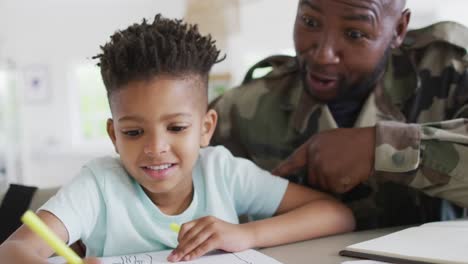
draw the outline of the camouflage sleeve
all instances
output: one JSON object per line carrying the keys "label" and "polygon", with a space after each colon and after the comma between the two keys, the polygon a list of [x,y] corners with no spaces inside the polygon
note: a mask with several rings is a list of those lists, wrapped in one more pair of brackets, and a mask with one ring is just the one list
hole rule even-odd
{"label": "camouflage sleeve", "polygon": [[380,179],[393,181],[419,189],[429,195],[446,199],[464,207],[468,207],[468,119],[454,119],[442,122],[422,124],[408,124],[389,121],[379,122],[376,127],[375,172]]}

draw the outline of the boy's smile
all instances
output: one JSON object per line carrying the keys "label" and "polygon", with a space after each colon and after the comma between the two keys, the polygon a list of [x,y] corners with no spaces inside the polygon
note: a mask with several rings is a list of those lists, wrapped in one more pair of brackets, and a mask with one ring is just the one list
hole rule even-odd
{"label": "boy's smile", "polygon": [[197,160],[200,147],[208,145],[216,120],[216,113],[212,110],[206,112],[206,87],[200,76],[190,75],[181,77],[162,75],[154,79],[130,82],[111,94],[110,102],[113,119],[108,121],[108,133],[127,171],[143,188],[151,200],[163,211],[162,207],[169,208],[180,207],[181,196],[190,198],[193,190],[192,183],[192,170]]}
{"label": "boy's smile", "polygon": [[142,168],[148,176],[156,180],[164,180],[168,178],[173,170],[174,169],[176,168],[177,164],[175,163],[162,163],[164,164],[149,166],[143,166]]}

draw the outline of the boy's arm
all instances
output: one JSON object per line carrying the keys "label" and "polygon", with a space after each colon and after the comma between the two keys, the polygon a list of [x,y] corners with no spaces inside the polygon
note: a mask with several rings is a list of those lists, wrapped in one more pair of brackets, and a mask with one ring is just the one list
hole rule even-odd
{"label": "boy's arm", "polygon": [[[178,237],[179,244],[168,258],[169,261],[191,260],[204,254],[214,249],[219,249],[230,252],[236,252],[255,247],[266,247],[308,239],[352,230],[354,226],[354,220],[350,210],[326,194],[291,183],[284,179],[272,176],[269,172],[262,170],[250,161],[233,157],[226,149],[219,147],[204,153],[206,169],[210,169],[214,172],[206,175],[213,175],[212,181],[219,181],[219,186],[226,186],[226,189],[221,189],[232,201],[238,215],[246,214],[267,219],[243,224],[232,224],[212,216],[205,217],[182,224]],[[226,178],[221,178],[223,174]]]}
{"label": "boy's arm", "polygon": [[293,183],[289,183],[285,194],[274,217],[258,221],[247,223],[245,225],[252,233],[254,242],[252,247],[266,247],[309,239],[344,232],[352,231],[355,226],[354,218],[350,209],[326,194]]}
{"label": "boy's arm", "polygon": [[235,252],[257,247],[265,247],[294,242],[337,233],[350,231],[354,229],[354,219],[350,210],[327,195],[290,182],[274,217],[266,219],[239,225],[226,222],[211,216],[205,217],[183,224],[178,237],[179,245],[168,257],[168,261],[189,261],[215,249],[219,249],[230,252]]}
{"label": "boy's arm", "polygon": [[[22,225],[19,229],[14,232],[0,247],[0,259],[6,263],[16,264],[17,263],[47,263],[46,259],[53,254],[53,250],[38,236],[34,233],[26,226]],[[40,210],[37,215],[58,237],[64,241],[68,241],[68,233],[63,223],[54,215],[46,211]]]}
{"label": "boy's arm", "polygon": [[[4,243],[0,245],[0,257],[2,263],[17,264],[48,264],[47,258],[51,256],[54,252],[50,246],[41,238],[34,233],[26,226],[23,225],[15,231]],[[69,238],[67,229],[60,219],[48,211],[41,210],[37,214],[40,219],[62,240],[66,242]],[[96,258],[83,259],[83,264],[98,264],[101,262]]]}

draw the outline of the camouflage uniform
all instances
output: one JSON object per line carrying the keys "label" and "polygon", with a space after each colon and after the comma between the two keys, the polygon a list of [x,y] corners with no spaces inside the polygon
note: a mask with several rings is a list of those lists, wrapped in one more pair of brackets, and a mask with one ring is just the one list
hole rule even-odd
{"label": "camouflage uniform", "polygon": [[[439,219],[440,200],[436,197],[447,199],[461,206],[468,207],[468,119],[468,89],[468,78],[466,52],[468,45],[468,29],[456,23],[444,22],[425,28],[409,32],[402,46],[392,52],[384,76],[366,100],[353,127],[376,126],[375,170],[368,180],[340,198],[354,210],[359,229],[426,222]],[[289,155],[312,135],[319,132],[338,127],[327,105],[316,102],[305,92],[295,58],[283,56],[273,56],[259,63],[250,70],[241,86],[227,92],[210,105],[219,113],[219,122],[212,144],[223,144],[235,154],[252,160],[265,169],[270,170]],[[263,78],[252,80],[251,76],[253,69],[270,66],[274,69]],[[305,183],[305,170],[294,177],[298,182]]]}

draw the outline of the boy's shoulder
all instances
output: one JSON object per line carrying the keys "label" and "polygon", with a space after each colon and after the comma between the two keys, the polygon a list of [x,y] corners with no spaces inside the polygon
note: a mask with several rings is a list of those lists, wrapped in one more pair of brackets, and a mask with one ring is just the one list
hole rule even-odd
{"label": "boy's shoulder", "polygon": [[[78,182],[83,181],[93,182],[102,192],[107,192],[114,189],[123,190],[127,188],[132,184],[132,177],[129,176],[122,163],[118,156],[103,156],[91,160],[84,164],[79,175],[77,178]],[[107,187],[112,186],[112,189]]]}
{"label": "boy's shoulder", "polygon": [[200,155],[206,156],[210,156],[218,154],[230,154],[229,150],[225,148],[225,147],[221,145],[216,145],[218,146],[210,146],[204,147],[200,149]]}
{"label": "boy's shoulder", "polygon": [[88,174],[99,182],[105,182],[108,177],[111,177],[115,179],[115,175],[123,176],[119,178],[126,178],[127,174],[121,161],[119,157],[115,156],[104,156],[93,159],[89,161],[83,166],[81,174]]}
{"label": "boy's shoulder", "polygon": [[105,156],[101,157],[95,158],[87,162],[84,166],[90,169],[95,170],[110,170],[123,167],[120,158],[115,156]]}
{"label": "boy's shoulder", "polygon": [[202,169],[199,172],[203,174],[205,178],[210,178],[214,175],[218,175],[215,177],[215,181],[219,181],[225,178],[227,170],[228,172],[232,166],[232,164],[236,162],[236,158],[232,155],[230,151],[223,146],[209,146],[200,149],[199,156],[195,170]]}
{"label": "boy's shoulder", "polygon": [[211,146],[205,147],[200,149],[200,160],[205,163],[208,162],[213,162],[218,163],[234,158],[232,154],[228,149],[223,146],[219,145],[215,146]]}
{"label": "boy's shoulder", "polygon": [[[215,146],[211,146],[200,149],[199,163],[204,171],[207,175],[214,174],[216,178],[229,178],[231,181],[241,171],[249,170],[250,171],[256,171],[256,169],[260,169],[251,161],[242,157],[238,157],[233,155],[226,147],[219,145]],[[223,175],[226,177],[219,177]]]}

